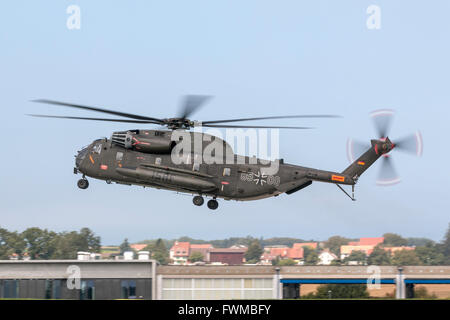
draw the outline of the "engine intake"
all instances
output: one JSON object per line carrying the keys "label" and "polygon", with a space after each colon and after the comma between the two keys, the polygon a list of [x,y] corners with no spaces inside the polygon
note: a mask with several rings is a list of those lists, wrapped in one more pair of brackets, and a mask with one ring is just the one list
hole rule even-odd
{"label": "engine intake", "polygon": [[165,154],[170,153],[175,144],[171,139],[170,135],[161,132],[155,131],[147,131],[141,132],[138,130],[131,131],[114,132],[111,139],[113,143],[117,145],[126,149],[130,149],[146,153],[150,153]]}

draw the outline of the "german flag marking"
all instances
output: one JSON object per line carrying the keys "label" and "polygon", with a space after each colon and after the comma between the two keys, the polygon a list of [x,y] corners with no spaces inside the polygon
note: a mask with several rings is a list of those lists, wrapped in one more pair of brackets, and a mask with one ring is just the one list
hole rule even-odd
{"label": "german flag marking", "polygon": [[358,161],[357,164],[360,165],[364,166],[365,164],[366,163],[362,161]]}
{"label": "german flag marking", "polygon": [[345,177],[344,176],[332,175],[331,180],[332,178],[332,181],[344,182],[345,181]]}

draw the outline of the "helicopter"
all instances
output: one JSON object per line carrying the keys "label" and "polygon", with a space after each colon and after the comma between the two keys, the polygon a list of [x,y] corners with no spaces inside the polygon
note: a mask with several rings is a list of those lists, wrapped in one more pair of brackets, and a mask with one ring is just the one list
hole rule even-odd
{"label": "helicopter", "polygon": [[[337,115],[300,115],[240,118],[205,121],[193,121],[188,118],[211,98],[209,96],[195,95],[187,95],[184,99],[179,116],[171,118],[157,118],[83,105],[45,99],[31,100],[34,102],[97,112],[116,116],[121,118],[103,118],[29,114],[33,117],[160,125],[169,129],[136,129],[114,132],[110,138],[97,139],[79,151],[75,157],[74,174],[81,174],[82,178],[77,182],[77,186],[83,190],[89,187],[88,177],[112,183],[156,188],[190,194],[194,205],[201,206],[205,203],[204,197],[212,198],[207,202],[208,209],[215,210],[219,207],[217,199],[244,201],[261,199],[278,196],[284,193],[290,195],[309,186],[314,182],[333,183],[355,202],[354,189],[360,176],[380,158],[384,159],[382,173],[393,173],[393,167],[388,154],[394,149],[412,152],[417,149],[418,142],[416,134],[399,140],[394,143],[387,135],[392,114],[388,112],[377,112],[375,122],[379,138],[370,140],[370,144],[355,157],[347,168],[341,172],[334,172],[285,163],[283,159],[269,161],[252,157],[237,155],[226,141],[216,136],[189,130],[196,127],[209,128],[220,128],[311,129],[310,127],[243,125],[236,125],[235,122],[275,119],[310,118],[337,118]],[[340,185],[347,185],[352,187],[351,195]],[[205,153],[213,141],[215,146],[213,152]],[[194,144],[200,140],[200,146]]]}

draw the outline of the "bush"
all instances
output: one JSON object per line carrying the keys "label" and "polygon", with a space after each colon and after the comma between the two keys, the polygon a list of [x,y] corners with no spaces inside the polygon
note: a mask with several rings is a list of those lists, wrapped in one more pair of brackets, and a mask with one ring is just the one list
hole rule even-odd
{"label": "bush", "polygon": [[369,298],[369,294],[367,290],[367,286],[364,284],[326,284],[318,287],[316,293],[310,293],[301,297],[308,299],[353,299],[357,298],[364,299]]}

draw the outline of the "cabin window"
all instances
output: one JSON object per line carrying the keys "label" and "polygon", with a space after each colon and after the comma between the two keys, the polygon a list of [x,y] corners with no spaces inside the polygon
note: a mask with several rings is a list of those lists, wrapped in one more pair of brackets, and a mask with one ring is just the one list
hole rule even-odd
{"label": "cabin window", "polygon": [[160,165],[162,163],[162,159],[159,157],[155,159],[155,163],[156,165]]}
{"label": "cabin window", "polygon": [[231,174],[231,169],[229,168],[224,168],[223,171],[223,176],[230,176]]}
{"label": "cabin window", "polygon": [[123,153],[121,152],[117,152],[116,157],[116,161],[122,161],[123,159]]}

